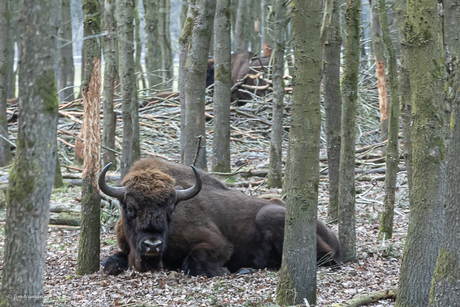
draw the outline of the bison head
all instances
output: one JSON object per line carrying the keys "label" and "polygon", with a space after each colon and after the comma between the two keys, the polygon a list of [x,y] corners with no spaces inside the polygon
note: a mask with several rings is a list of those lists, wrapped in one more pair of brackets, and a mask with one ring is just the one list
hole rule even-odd
{"label": "bison head", "polygon": [[105,181],[105,175],[111,164],[110,162],[101,172],[99,176],[99,186],[102,192],[109,196],[118,198],[120,202],[123,219],[123,226],[127,240],[132,251],[136,251],[136,258],[145,257],[156,257],[161,256],[165,249],[166,242],[170,226],[172,213],[178,202],[190,199],[194,197],[200,192],[202,185],[201,176],[193,165],[192,168],[195,174],[196,182],[194,186],[188,189],[182,190],[176,190],[174,186],[175,180],[169,175],[155,168],[152,169],[132,170],[126,175],[122,182],[123,187],[110,187]]}

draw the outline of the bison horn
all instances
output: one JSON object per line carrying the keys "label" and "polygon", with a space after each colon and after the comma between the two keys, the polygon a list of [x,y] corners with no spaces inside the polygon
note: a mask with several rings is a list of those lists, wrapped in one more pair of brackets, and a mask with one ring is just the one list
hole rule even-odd
{"label": "bison horn", "polygon": [[123,199],[125,195],[125,188],[121,187],[112,187],[107,184],[105,180],[105,176],[107,171],[110,167],[112,165],[112,161],[111,163],[107,164],[101,172],[98,179],[98,182],[100,190],[110,197],[114,197],[119,199]]}
{"label": "bison horn", "polygon": [[186,200],[190,199],[194,197],[201,191],[202,185],[202,181],[201,176],[198,171],[194,166],[191,166],[195,174],[196,182],[194,186],[188,189],[182,190],[176,190],[177,202]]}

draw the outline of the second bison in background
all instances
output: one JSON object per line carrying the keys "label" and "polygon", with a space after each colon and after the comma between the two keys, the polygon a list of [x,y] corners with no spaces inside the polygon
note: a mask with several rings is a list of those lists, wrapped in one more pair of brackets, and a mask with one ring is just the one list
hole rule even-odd
{"label": "second bison in background", "polygon": [[[194,169],[194,173],[184,165],[160,161],[153,159],[140,159],[131,169],[122,182],[123,187],[117,188],[108,186],[104,181],[108,166],[100,173],[99,184],[103,193],[119,199],[122,211],[122,218],[117,222],[116,231],[118,245],[121,251],[109,257],[104,264],[104,272],[115,275],[130,267],[142,272],[165,268],[171,270],[181,269],[192,275],[205,275],[209,277],[225,274],[227,270],[235,272],[244,267],[258,269],[269,268],[278,269],[281,263],[284,233],[285,207],[281,199],[267,200],[246,195],[236,190],[229,189],[217,179],[205,173],[201,175]],[[340,264],[342,259],[341,247],[335,234],[318,220],[317,225],[317,259],[327,265]]]}
{"label": "second bison in background", "polygon": [[[267,84],[261,75],[257,75],[269,67],[270,63],[270,56],[257,57],[254,53],[247,51],[243,52],[236,52],[231,55],[231,86],[233,87],[239,80],[243,80],[239,87],[250,86],[264,88]],[[237,101],[237,105],[241,106],[253,99],[253,95],[261,97],[265,96],[267,89],[247,89],[239,88],[234,92],[232,92],[231,99],[232,102]],[[214,83],[214,76],[215,70],[214,63],[214,59],[209,59],[207,64],[206,87],[207,87]]]}

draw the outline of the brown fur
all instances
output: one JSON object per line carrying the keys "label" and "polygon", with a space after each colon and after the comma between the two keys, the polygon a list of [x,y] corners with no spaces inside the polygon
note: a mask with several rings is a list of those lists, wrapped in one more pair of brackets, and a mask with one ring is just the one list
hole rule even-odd
{"label": "brown fur", "polygon": [[[244,52],[239,52],[231,54],[231,86],[235,85],[239,80],[244,78],[247,74],[254,75],[261,71],[269,65],[270,55],[257,58],[255,54],[251,52],[246,51]],[[247,101],[252,99],[252,94],[239,90],[231,95],[231,102],[238,100],[238,105],[244,105]],[[214,59],[208,59],[207,72],[206,87],[214,83]],[[254,85],[261,86],[266,85],[266,82],[261,78],[250,78],[250,77],[245,80],[244,84],[254,86]],[[252,91],[258,96],[264,96],[267,90]]]}
{"label": "brown fur", "polygon": [[[233,273],[243,267],[260,268],[279,268],[281,263],[284,229],[285,206],[280,199],[269,200],[248,196],[238,191],[229,189],[218,180],[201,171],[203,183],[202,191],[194,198],[175,205],[175,198],[170,191],[175,185],[185,189],[190,187],[196,182],[191,168],[179,164],[164,162],[153,159],[140,159],[132,168],[123,182],[127,189],[125,200],[120,200],[123,214],[116,228],[118,245],[121,251],[107,259],[104,270],[110,274],[117,274],[129,266],[141,271],[157,270],[161,268],[160,261],[164,267],[171,270],[181,269],[190,274],[212,276],[221,275],[226,272],[225,266]],[[318,220],[317,226],[318,248],[317,260],[328,254],[332,257],[323,264],[332,265],[341,263],[341,252],[340,245],[334,233]],[[158,238],[165,240],[165,245],[160,256],[143,255],[140,251],[140,241],[147,239],[153,241]],[[168,210],[174,210],[168,223]],[[129,207],[136,213],[128,213]],[[163,228],[163,234],[157,230]]]}

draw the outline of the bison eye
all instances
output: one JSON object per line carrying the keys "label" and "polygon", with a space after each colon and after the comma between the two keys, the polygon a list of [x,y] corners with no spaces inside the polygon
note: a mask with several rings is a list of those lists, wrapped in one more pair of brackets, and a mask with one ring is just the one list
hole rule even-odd
{"label": "bison eye", "polygon": [[135,213],[135,212],[132,207],[133,206],[130,206],[128,205],[126,210],[129,217],[134,217]]}

